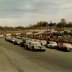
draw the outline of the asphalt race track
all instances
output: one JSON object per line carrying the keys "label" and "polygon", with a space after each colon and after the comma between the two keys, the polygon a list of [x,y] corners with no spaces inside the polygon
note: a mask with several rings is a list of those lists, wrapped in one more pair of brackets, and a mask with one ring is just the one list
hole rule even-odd
{"label": "asphalt race track", "polygon": [[49,48],[44,52],[38,52],[40,51],[36,52],[38,51],[35,52],[27,50],[23,47],[21,47],[17,45],[15,45],[5,41],[2,37],[0,40],[0,72],[72,72],[72,52],[65,52],[52,49],[49,49]]}

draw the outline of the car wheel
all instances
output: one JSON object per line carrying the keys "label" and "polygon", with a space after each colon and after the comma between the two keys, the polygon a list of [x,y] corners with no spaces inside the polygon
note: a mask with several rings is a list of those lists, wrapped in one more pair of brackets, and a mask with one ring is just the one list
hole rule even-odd
{"label": "car wheel", "polygon": [[51,48],[53,48],[51,44],[50,47]]}
{"label": "car wheel", "polygon": [[62,50],[63,48],[62,49],[59,45],[57,48],[58,50]]}
{"label": "car wheel", "polygon": [[34,46],[32,46],[32,51],[34,51]]}
{"label": "car wheel", "polygon": [[27,48],[25,49],[28,49],[28,45],[24,46]]}
{"label": "car wheel", "polygon": [[70,52],[70,49],[68,48],[66,48],[67,52]]}
{"label": "car wheel", "polygon": [[56,49],[59,50],[59,46],[57,46]]}
{"label": "car wheel", "polygon": [[45,47],[48,48],[47,44],[46,43]]}

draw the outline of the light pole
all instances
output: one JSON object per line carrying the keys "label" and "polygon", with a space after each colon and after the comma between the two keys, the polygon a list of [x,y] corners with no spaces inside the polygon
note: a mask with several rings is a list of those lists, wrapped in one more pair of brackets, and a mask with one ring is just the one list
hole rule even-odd
{"label": "light pole", "polygon": [[48,24],[46,24],[46,27],[48,33]]}
{"label": "light pole", "polygon": [[50,23],[50,33],[51,35],[52,24],[51,20]]}

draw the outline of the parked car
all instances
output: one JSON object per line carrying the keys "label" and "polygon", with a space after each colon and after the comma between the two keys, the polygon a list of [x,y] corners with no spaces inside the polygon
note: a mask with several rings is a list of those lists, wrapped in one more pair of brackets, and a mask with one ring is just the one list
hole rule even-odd
{"label": "parked car", "polygon": [[59,43],[58,46],[58,50],[61,50],[70,52],[72,49],[72,45],[69,43]]}
{"label": "parked car", "polygon": [[48,48],[57,48],[58,44],[56,42],[52,41],[47,41],[46,46]]}
{"label": "parked car", "polygon": [[44,51],[47,49],[43,46],[42,46],[40,42],[37,42],[29,41],[25,43],[26,48],[33,51],[35,50]]}
{"label": "parked car", "polygon": [[72,37],[72,31],[68,30],[64,31],[64,34],[67,35],[71,35]]}
{"label": "parked car", "polygon": [[53,32],[53,36],[62,36],[64,33],[65,32]]}
{"label": "parked car", "polygon": [[7,35],[6,33],[6,36],[10,36],[12,35],[8,33]]}

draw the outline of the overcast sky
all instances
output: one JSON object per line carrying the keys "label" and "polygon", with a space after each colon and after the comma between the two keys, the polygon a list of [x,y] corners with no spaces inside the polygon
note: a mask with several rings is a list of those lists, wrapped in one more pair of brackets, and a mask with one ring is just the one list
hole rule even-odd
{"label": "overcast sky", "polygon": [[35,24],[39,21],[45,21],[49,22],[50,21],[55,22],[59,22],[61,18],[65,18],[67,21],[71,21],[72,23],[72,0],[0,0],[0,25],[5,26],[29,26],[27,25]]}

